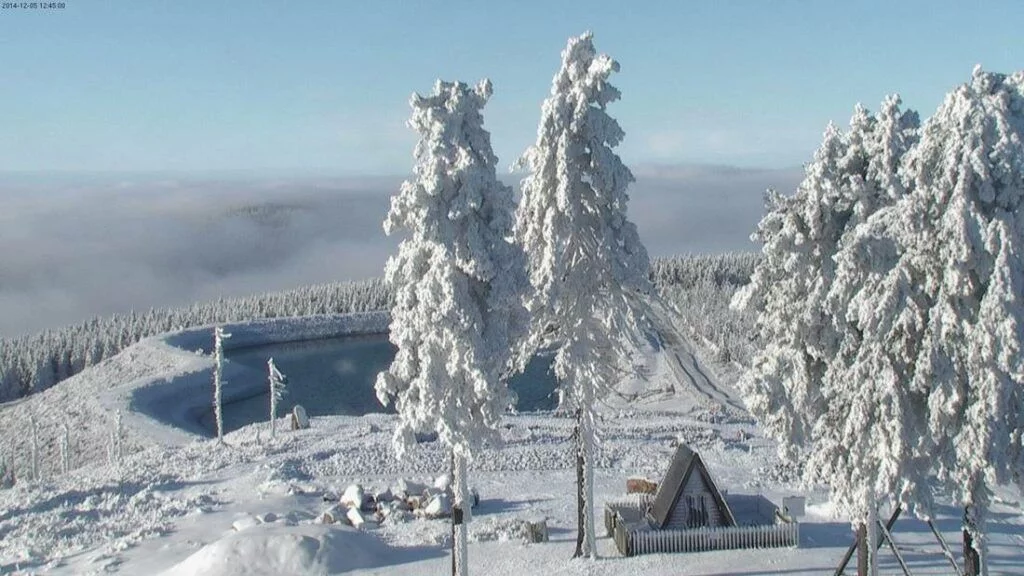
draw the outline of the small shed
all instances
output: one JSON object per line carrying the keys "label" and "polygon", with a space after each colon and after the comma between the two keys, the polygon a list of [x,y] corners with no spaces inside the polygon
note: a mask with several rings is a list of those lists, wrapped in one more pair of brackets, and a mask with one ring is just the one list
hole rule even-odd
{"label": "small shed", "polygon": [[704,527],[714,528],[736,526],[736,521],[726,501],[710,475],[699,454],[681,443],[677,448],[668,470],[655,495],[646,515],[651,526],[657,529],[688,529]]}

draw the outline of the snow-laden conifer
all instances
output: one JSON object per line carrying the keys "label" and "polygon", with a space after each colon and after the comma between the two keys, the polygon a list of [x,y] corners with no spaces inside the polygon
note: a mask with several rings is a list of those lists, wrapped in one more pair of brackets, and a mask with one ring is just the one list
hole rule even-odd
{"label": "snow-laden conifer", "polygon": [[222,390],[224,384],[223,377],[223,340],[231,337],[231,334],[225,332],[222,326],[216,326],[214,330],[214,399],[213,404],[215,413],[215,417],[217,436],[218,442],[223,442]]}
{"label": "snow-laden conifer", "polygon": [[[525,284],[522,257],[512,240],[513,192],[498,180],[495,173],[497,159],[491,148],[489,133],[483,128],[482,110],[492,93],[491,83],[485,79],[473,88],[465,84],[437,81],[430,96],[413,95],[410,104],[413,110],[409,125],[421,136],[415,150],[415,176],[404,183],[392,202],[384,227],[386,233],[404,232],[406,237],[386,267],[386,282],[394,292],[390,340],[399,349],[389,369],[378,376],[376,390],[381,403],[394,403],[399,415],[393,443],[400,458],[415,441],[416,432],[435,431],[453,453],[453,473],[464,471],[466,461],[481,444],[500,442],[499,421],[512,400],[503,377],[527,319],[520,301]],[[466,528],[464,522],[456,534],[459,573],[466,574]],[[456,479],[456,505],[467,515],[470,508],[462,477]]]}
{"label": "snow-laden conifer", "polygon": [[828,408],[821,387],[827,367],[822,351],[831,326],[821,305],[833,276],[832,257],[848,216],[849,197],[843,194],[843,162],[848,147],[841,131],[830,122],[812,162],[805,168],[805,176],[794,195],[784,196],[772,190],[766,194],[766,213],[751,239],[762,243],[762,256],[748,284],[733,299],[734,308],[756,311],[756,334],[765,347],[754,359],[739,383],[746,405],[768,434],[775,438],[787,458],[794,459],[809,445],[814,426]]}
{"label": "snow-laden conifer", "polygon": [[1021,483],[1024,362],[1021,343],[1024,319],[1021,301],[1024,240],[1021,216],[1024,200],[1024,71],[1009,76],[984,72],[976,68],[971,82],[951,92],[922,129],[921,141],[908,159],[914,186],[912,194],[922,213],[905,265],[920,274],[920,284],[930,305],[923,333],[912,386],[928,392],[930,444],[923,448],[932,460],[939,480],[969,509],[964,520],[985,565],[984,521],[993,485],[1009,482]]}
{"label": "snow-laden conifer", "polygon": [[531,172],[522,182],[522,198],[517,215],[517,238],[526,253],[533,292],[527,303],[534,318],[533,345],[558,345],[554,363],[564,408],[577,414],[577,452],[582,461],[578,482],[581,523],[576,555],[594,555],[593,466],[595,431],[595,402],[608,392],[620,376],[619,363],[631,353],[630,343],[638,338],[645,306],[641,295],[649,292],[649,261],[634,224],[627,219],[628,186],[635,178],[613,150],[625,135],[620,126],[606,111],[607,105],[620,98],[620,92],[608,82],[619,63],[595,50],[590,33],[570,39],[562,55],[562,66],[554,77],[549,98],[545,99],[536,142],[519,161]]}
{"label": "snow-laden conifer", "polygon": [[[748,407],[789,456],[804,460],[804,480],[829,483],[835,511],[866,525],[868,534],[873,534],[879,500],[911,504],[928,500],[926,485],[927,466],[919,458],[916,441],[925,412],[921,397],[906,390],[906,361],[893,356],[887,338],[913,338],[914,300],[905,276],[889,274],[903,251],[887,234],[899,224],[900,212],[881,214],[907,191],[898,173],[904,156],[917,137],[916,113],[900,111],[898,96],[886,99],[877,118],[858,104],[845,135],[831,125],[795,196],[769,195],[769,209],[754,238],[764,243],[762,259],[750,283],[737,296],[733,304],[757,310],[759,336],[766,344],[740,382]],[[880,299],[877,292],[902,287],[909,289]]]}
{"label": "snow-laden conifer", "polygon": [[849,171],[854,203],[852,217],[833,257],[835,271],[824,306],[837,340],[831,350],[824,351],[827,369],[822,386],[828,409],[814,428],[807,468],[808,475],[829,482],[836,511],[860,518],[874,512],[875,497],[910,508],[930,507],[930,493],[927,489],[927,464],[917,451],[925,414],[923,396],[908,386],[924,306],[912,276],[899,268],[908,218],[912,217],[912,204],[903,200],[908,186],[900,174],[904,158],[917,139],[918,123],[915,111],[901,111],[899,96],[886,97],[868,138],[859,140],[862,159]]}
{"label": "snow-laden conifer", "polygon": [[271,430],[271,436],[276,438],[276,432],[277,406],[286,391],[285,386],[286,378],[279,370],[276,366],[272,357],[267,362],[268,369],[269,397],[270,404],[269,411]]}

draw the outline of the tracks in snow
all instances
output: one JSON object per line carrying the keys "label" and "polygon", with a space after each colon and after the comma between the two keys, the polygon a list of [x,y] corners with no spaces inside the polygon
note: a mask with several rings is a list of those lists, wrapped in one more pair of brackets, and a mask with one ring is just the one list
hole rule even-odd
{"label": "tracks in snow", "polygon": [[708,408],[722,407],[732,417],[749,418],[747,412],[738,398],[729,390],[722,386],[712,374],[703,367],[691,344],[680,336],[670,313],[662,303],[655,303],[652,307],[653,314],[652,323],[660,337],[671,369],[678,382],[686,386],[696,395],[699,402]]}

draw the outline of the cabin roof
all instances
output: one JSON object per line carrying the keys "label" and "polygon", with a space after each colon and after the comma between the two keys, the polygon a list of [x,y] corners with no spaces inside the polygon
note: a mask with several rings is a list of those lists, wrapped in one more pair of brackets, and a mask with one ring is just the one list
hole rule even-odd
{"label": "cabin roof", "polygon": [[671,516],[690,477],[695,472],[700,474],[722,516],[725,526],[733,526],[737,523],[717,486],[712,479],[699,455],[684,444],[680,444],[677,448],[668,470],[658,488],[647,516],[657,528],[663,528]]}

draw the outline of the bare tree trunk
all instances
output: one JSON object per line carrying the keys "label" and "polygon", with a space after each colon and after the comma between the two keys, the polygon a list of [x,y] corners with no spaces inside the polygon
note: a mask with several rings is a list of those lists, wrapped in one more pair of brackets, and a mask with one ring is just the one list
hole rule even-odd
{"label": "bare tree trunk", "polygon": [[223,380],[223,340],[231,337],[231,334],[224,332],[222,326],[217,326],[214,330],[214,360],[215,364],[214,369],[214,408],[218,442],[223,443],[222,393],[222,388],[225,383]]}
{"label": "bare tree trunk", "polygon": [[70,433],[66,422],[62,427],[62,433],[60,445],[61,465],[62,474],[67,474],[70,470]]}
{"label": "bare tree trunk", "polygon": [[857,572],[858,576],[868,576],[868,562],[869,558],[867,532],[867,528],[866,524],[862,522],[858,527],[856,532],[858,545],[857,556]]}
{"label": "bare tree trunk", "polygon": [[867,526],[866,537],[869,544],[867,548],[869,553],[868,564],[869,572],[870,576],[878,576],[878,555],[879,549],[876,544],[879,542],[877,510],[877,504],[873,490],[867,497]]}
{"label": "bare tree trunk", "polygon": [[31,479],[34,481],[39,481],[41,476],[40,468],[38,438],[37,427],[34,410],[29,412],[30,438],[30,467]]}
{"label": "bare tree trunk", "polygon": [[468,500],[467,465],[465,456],[455,454],[453,458],[453,468],[452,485],[454,496],[452,515],[454,544],[453,548],[455,576],[468,576],[469,572],[468,563],[468,523],[471,506]]}
{"label": "bare tree trunk", "polygon": [[978,530],[976,512],[972,506],[966,506],[964,511],[963,524],[963,542],[964,570],[965,576],[982,576],[986,571],[979,548],[983,547],[983,543],[980,547],[975,541],[974,535]]}
{"label": "bare tree trunk", "polygon": [[583,524],[584,528],[583,553],[584,557],[597,558],[595,534],[596,530],[594,518],[594,497],[593,493],[594,477],[595,435],[593,415],[590,411],[593,405],[592,398],[585,398],[585,408],[581,422],[581,452],[583,463]]}
{"label": "bare tree trunk", "polygon": [[[848,564],[852,558],[855,552],[859,551],[861,541],[859,537],[860,534],[859,529],[855,531],[855,538],[853,544],[848,548],[839,565],[832,576],[842,576]],[[892,514],[886,524],[886,530],[891,530],[901,513],[902,509],[898,504],[893,510]],[[879,542],[875,549],[880,548],[882,542]]]}
{"label": "bare tree trunk", "polygon": [[583,406],[575,413],[577,418],[573,435],[576,454],[578,521],[577,543],[573,558],[582,557],[596,557],[595,532],[593,516],[593,467],[594,435],[593,424]]}
{"label": "bare tree trunk", "polygon": [[576,548],[572,558],[577,558],[583,556],[584,531],[585,518],[584,513],[585,502],[583,482],[584,480],[584,462],[582,450],[582,445],[580,425],[582,411],[577,408],[575,424],[572,437],[576,463],[577,491],[578,517],[577,515],[577,535]]}
{"label": "bare tree trunk", "polygon": [[[454,506],[450,528],[450,538],[452,546],[451,551],[451,572],[452,576],[457,576],[456,527],[454,511]],[[454,451],[451,451],[449,457],[449,478],[453,480],[455,471],[455,460]]]}

